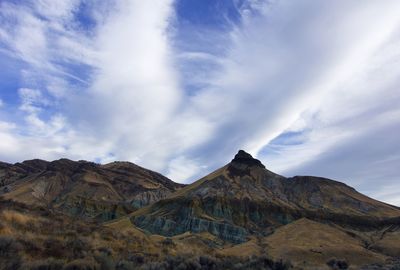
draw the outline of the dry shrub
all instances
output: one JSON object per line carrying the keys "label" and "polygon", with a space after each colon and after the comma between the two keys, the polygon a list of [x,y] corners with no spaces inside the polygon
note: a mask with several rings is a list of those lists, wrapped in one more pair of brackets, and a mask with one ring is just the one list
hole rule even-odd
{"label": "dry shrub", "polygon": [[225,269],[240,270],[244,269],[253,270],[261,269],[266,270],[285,270],[290,269],[290,263],[275,262],[265,257],[257,257],[255,256],[247,259],[243,259],[235,257],[231,257],[217,258],[209,256],[191,257],[176,256],[172,257],[168,256],[165,260],[161,261],[150,262],[142,265],[140,269],[145,270],[167,270],[171,269],[184,270],[214,270]]}
{"label": "dry shrub", "polygon": [[70,262],[63,267],[63,270],[100,270],[100,266],[92,259],[84,258],[86,259],[78,259],[71,262]]}
{"label": "dry shrub", "polygon": [[345,260],[335,259],[337,258],[331,258],[327,263],[328,266],[332,269],[337,270],[348,269],[349,265]]}
{"label": "dry shrub", "polygon": [[64,263],[62,260],[58,260],[51,258],[47,259],[30,262],[25,262],[23,266],[22,265],[21,270],[62,270]]}
{"label": "dry shrub", "polygon": [[32,221],[32,217],[31,217],[28,215],[24,214],[14,211],[8,210],[4,210],[2,213],[3,220],[13,224],[24,225],[28,225],[26,224],[30,221]]}
{"label": "dry shrub", "polygon": [[21,259],[19,253],[21,250],[21,245],[12,237],[4,236],[0,236],[0,270],[9,270],[18,269],[21,263]]}
{"label": "dry shrub", "polygon": [[72,254],[74,259],[75,258],[81,258],[85,257],[86,253],[91,250],[91,246],[90,245],[86,240],[82,238],[77,237],[75,238],[74,238],[67,240],[66,245],[66,249],[68,249]]}
{"label": "dry shrub", "polygon": [[115,268],[115,263],[113,259],[109,254],[101,252],[97,252],[94,256],[95,259],[100,266],[101,270],[114,270]]}
{"label": "dry shrub", "polygon": [[65,257],[67,251],[63,242],[55,238],[47,238],[43,243],[43,255],[47,257],[50,257],[61,258]]}
{"label": "dry shrub", "polygon": [[21,251],[21,245],[17,242],[15,238],[8,236],[0,236],[0,257],[2,258],[6,258],[12,256],[13,256]]}
{"label": "dry shrub", "polygon": [[39,223],[41,219],[42,218],[35,218],[30,215],[10,210],[4,210],[3,212],[2,210],[2,214],[0,217],[5,223],[4,229],[3,230],[3,234],[10,234],[15,230],[24,232],[28,231],[33,232],[37,231]]}
{"label": "dry shrub", "polygon": [[[13,232],[10,226],[7,226],[7,224],[4,224],[4,223],[0,221],[0,235],[11,235]],[[0,218],[1,220],[1,216]]]}
{"label": "dry shrub", "polygon": [[23,237],[25,238],[20,238],[18,241],[21,245],[22,246],[25,253],[28,254],[32,257],[36,256],[40,253],[42,249],[41,244],[40,242],[34,239],[32,239],[28,237]]}
{"label": "dry shrub", "polygon": [[123,260],[122,260],[118,262],[115,268],[117,270],[134,270],[138,269],[134,263],[129,261]]}

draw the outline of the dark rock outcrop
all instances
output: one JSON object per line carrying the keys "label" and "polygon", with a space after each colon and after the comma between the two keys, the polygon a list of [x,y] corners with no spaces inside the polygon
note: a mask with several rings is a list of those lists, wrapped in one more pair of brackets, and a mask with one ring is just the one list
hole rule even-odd
{"label": "dark rock outcrop", "polygon": [[234,158],[231,162],[232,165],[239,164],[250,166],[258,166],[264,168],[266,167],[260,162],[262,161],[259,160],[254,158],[248,153],[243,150],[239,150],[237,154],[236,154]]}

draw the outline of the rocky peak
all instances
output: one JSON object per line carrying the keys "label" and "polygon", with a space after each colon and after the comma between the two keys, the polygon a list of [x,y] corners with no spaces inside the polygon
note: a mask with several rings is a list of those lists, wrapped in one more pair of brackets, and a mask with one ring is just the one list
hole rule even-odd
{"label": "rocky peak", "polygon": [[264,168],[266,167],[261,163],[261,161],[252,157],[251,154],[248,153],[243,150],[239,150],[237,154],[235,156],[231,163],[236,164],[241,164],[249,166],[256,166]]}

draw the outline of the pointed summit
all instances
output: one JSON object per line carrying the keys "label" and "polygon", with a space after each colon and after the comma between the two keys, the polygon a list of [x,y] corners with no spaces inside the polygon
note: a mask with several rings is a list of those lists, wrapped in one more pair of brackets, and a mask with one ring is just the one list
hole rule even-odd
{"label": "pointed summit", "polygon": [[252,157],[251,154],[248,153],[243,150],[239,150],[237,154],[235,156],[231,163],[242,164],[250,166],[258,166],[264,168],[266,167],[261,163],[261,161]]}

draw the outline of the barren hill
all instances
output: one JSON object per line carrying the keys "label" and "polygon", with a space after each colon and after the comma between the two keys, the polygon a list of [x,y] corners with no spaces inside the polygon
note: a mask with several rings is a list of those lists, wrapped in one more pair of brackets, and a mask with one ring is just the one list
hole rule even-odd
{"label": "barren hill", "polygon": [[76,162],[66,159],[62,159],[50,162],[42,160],[30,160],[14,164],[0,163],[0,183],[2,199],[8,199],[22,203],[52,208],[77,216],[107,220],[129,213],[134,210],[163,198],[182,187],[182,185],[176,183],[158,173],[148,170],[129,162],[115,162],[103,165],[85,161]]}

